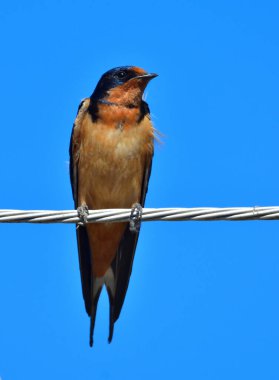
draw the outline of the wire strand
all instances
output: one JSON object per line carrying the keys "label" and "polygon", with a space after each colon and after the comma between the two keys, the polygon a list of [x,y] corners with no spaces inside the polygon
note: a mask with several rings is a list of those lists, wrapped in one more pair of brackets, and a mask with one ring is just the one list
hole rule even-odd
{"label": "wire strand", "polygon": [[[263,207],[256,206],[252,207],[240,207],[218,208],[210,207],[188,208],[143,208],[142,211],[141,221],[234,221],[257,220],[279,220],[279,206],[275,206]],[[0,223],[80,223],[81,221],[76,210],[24,210],[2,209],[0,212]],[[131,209],[103,209],[101,210],[89,210],[87,221],[89,223],[126,222],[130,222]]]}

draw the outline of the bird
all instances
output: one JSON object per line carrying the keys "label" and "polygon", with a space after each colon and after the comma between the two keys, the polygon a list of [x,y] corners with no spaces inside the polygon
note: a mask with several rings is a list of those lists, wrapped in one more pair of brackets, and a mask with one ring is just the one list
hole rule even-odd
{"label": "bird", "polygon": [[[135,252],[139,235],[141,210],[144,206],[151,170],[154,148],[154,140],[155,130],[152,123],[148,104],[143,99],[144,91],[147,85],[158,74],[148,72],[136,66],[122,66],[111,69],[102,75],[90,97],[83,99],[79,106],[72,130],[69,150],[70,156],[70,177],[74,203],[81,221],[76,228],[79,262],[83,297],[86,311],[90,319],[89,345],[93,347],[93,337],[98,300],[103,286],[107,289],[109,301],[109,330],[108,343],[112,341],[115,323],[119,317],[128,288]],[[131,215],[130,222],[102,223],[87,223],[88,210],[97,209],[111,209],[114,208],[131,208]]]}

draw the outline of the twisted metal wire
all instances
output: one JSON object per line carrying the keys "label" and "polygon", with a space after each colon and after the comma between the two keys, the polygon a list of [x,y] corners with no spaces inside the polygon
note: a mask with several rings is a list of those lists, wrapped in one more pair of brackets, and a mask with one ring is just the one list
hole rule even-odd
{"label": "twisted metal wire", "polygon": [[[279,206],[262,207],[256,206],[254,207],[241,207],[219,208],[210,207],[188,208],[143,208],[141,219],[143,221],[233,221],[256,220],[279,220]],[[20,210],[2,209],[0,212],[0,223],[80,223],[81,221],[76,210],[59,210],[55,211],[51,210]],[[88,223],[126,222],[130,221],[131,209],[104,209],[100,210],[89,210],[89,214],[87,219]]]}

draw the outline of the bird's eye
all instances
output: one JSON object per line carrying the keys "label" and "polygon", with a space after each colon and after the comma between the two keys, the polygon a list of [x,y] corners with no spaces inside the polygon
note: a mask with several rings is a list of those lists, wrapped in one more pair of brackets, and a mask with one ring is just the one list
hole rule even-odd
{"label": "bird's eye", "polygon": [[122,79],[126,77],[126,75],[127,75],[125,71],[121,71],[116,74],[115,75],[118,79]]}

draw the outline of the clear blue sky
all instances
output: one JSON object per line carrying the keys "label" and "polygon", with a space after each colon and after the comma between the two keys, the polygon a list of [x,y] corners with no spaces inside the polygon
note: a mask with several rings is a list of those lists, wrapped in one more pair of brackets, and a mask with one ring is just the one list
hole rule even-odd
{"label": "clear blue sky", "polygon": [[[72,125],[80,99],[90,95],[102,73],[118,65],[136,65],[160,75],[148,87],[147,96],[156,128],[164,134],[164,144],[157,145],[147,201],[148,207],[167,207],[279,205],[278,149],[279,131],[279,34],[277,1],[146,1],[44,1],[17,0],[2,3],[0,11],[1,57],[0,83],[1,135],[0,159],[1,163],[1,208],[32,209],[69,209],[73,208],[68,169],[68,147]],[[182,378],[194,380],[279,379],[279,329],[279,245],[278,222],[261,222],[201,222],[145,223],[142,228],[130,286],[121,316],[115,327],[114,341],[108,346],[108,305],[106,293],[101,296],[97,317],[94,348],[90,349],[88,343],[89,321],[82,300],[74,225],[1,225],[0,276],[0,376],[2,380],[89,379],[159,379]]]}

